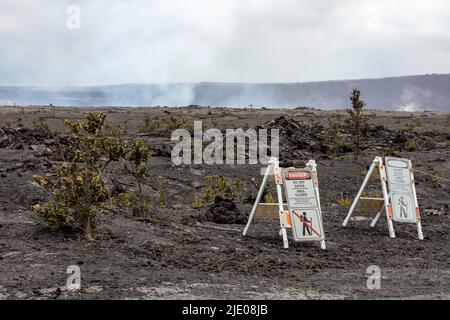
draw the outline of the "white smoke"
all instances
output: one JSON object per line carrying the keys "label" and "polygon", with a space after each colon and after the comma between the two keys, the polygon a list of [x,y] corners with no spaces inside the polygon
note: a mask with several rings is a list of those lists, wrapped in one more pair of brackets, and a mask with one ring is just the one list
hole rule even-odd
{"label": "white smoke", "polygon": [[418,111],[419,111],[419,107],[417,106],[413,103],[409,103],[405,105],[400,105],[399,107],[399,111],[411,112]]}
{"label": "white smoke", "polygon": [[399,106],[399,110],[412,112],[413,111],[420,111],[421,109],[425,109],[426,105],[421,105],[421,101],[425,101],[433,95],[430,89],[426,89],[420,88],[410,85],[404,86],[403,91],[400,98],[403,104]]}

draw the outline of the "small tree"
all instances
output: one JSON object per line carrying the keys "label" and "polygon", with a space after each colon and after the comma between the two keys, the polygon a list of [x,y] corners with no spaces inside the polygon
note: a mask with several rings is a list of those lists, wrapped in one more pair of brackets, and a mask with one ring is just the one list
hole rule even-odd
{"label": "small tree", "polygon": [[360,151],[361,129],[363,125],[367,122],[367,116],[363,114],[363,109],[365,105],[364,101],[360,99],[360,91],[356,89],[353,89],[350,98],[352,105],[352,109],[346,109],[350,116],[349,128],[353,136],[354,160],[358,159]]}
{"label": "small tree", "polygon": [[132,196],[137,200],[132,202],[133,206],[133,211],[138,214],[142,216],[148,212],[150,208],[150,200],[145,198],[142,188],[146,181],[150,175],[149,164],[151,153],[150,147],[147,147],[142,140],[135,140],[130,146],[130,150],[126,153],[125,160],[130,161],[132,165],[127,165],[126,170],[136,179],[137,183],[138,190],[137,195]]}
{"label": "small tree", "polygon": [[50,200],[46,203],[33,206],[35,212],[50,224],[56,227],[67,225],[83,231],[86,240],[92,240],[97,220],[97,215],[108,206],[108,179],[105,173],[108,165],[113,161],[120,159],[124,152],[125,146],[117,136],[116,128],[104,126],[106,113],[90,113],[85,120],[76,122],[65,120],[65,124],[69,129],[68,134],[61,139],[63,142],[55,152],[64,159],[56,168],[52,176],[34,176],[35,181],[44,188],[49,189],[52,193]]}

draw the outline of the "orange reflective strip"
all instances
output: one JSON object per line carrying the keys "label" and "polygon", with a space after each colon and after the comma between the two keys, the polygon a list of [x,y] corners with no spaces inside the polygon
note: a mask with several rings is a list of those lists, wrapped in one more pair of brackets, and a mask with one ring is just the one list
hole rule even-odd
{"label": "orange reflective strip", "polygon": [[385,173],[386,175],[385,169],[383,165],[380,165],[379,168],[380,179],[383,180],[385,180]]}
{"label": "orange reflective strip", "polygon": [[420,213],[419,208],[416,208],[416,216],[417,220],[420,220]]}
{"label": "orange reflective strip", "polygon": [[276,170],[275,173],[275,183],[278,184],[282,184],[282,180],[281,175],[280,175],[278,170]]}
{"label": "orange reflective strip", "polygon": [[288,211],[285,211],[284,214],[285,214],[286,222],[289,226],[292,226],[291,221],[290,215]]}
{"label": "orange reflective strip", "polygon": [[389,203],[387,207],[388,211],[388,215],[389,219],[393,219],[393,213],[392,208],[390,204]]}

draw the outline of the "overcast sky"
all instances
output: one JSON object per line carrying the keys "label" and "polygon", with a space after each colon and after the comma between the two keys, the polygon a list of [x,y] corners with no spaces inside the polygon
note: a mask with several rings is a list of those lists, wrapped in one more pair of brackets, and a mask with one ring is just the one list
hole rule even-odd
{"label": "overcast sky", "polygon": [[[298,82],[337,79],[367,78],[432,73],[450,73],[450,4],[448,0],[271,0],[71,0],[0,0],[0,85],[87,85],[129,83],[220,81],[231,82]],[[68,5],[77,5],[81,10],[80,29],[68,29]]]}

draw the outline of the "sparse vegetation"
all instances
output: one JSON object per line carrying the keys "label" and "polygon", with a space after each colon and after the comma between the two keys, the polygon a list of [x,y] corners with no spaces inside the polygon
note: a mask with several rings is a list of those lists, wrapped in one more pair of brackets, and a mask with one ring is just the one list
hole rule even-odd
{"label": "sparse vegetation", "polygon": [[51,132],[50,128],[47,121],[44,117],[38,117],[33,120],[33,128],[38,131],[45,132]]}
{"label": "sparse vegetation", "polygon": [[328,119],[328,124],[326,128],[322,131],[322,137],[324,141],[324,145],[327,146],[327,150],[324,150],[325,156],[336,157],[340,155],[349,148],[349,143],[347,138],[345,134],[345,129],[343,124],[337,116],[334,120],[333,118]]}
{"label": "sparse vegetation", "polygon": [[405,144],[405,148],[406,150],[411,152],[417,150],[417,149],[420,145],[421,142],[419,138],[418,137],[414,137],[414,138],[407,140]]}
{"label": "sparse vegetation", "polygon": [[133,213],[140,216],[144,216],[149,213],[151,206],[151,200],[149,196],[144,194],[143,190],[143,186],[149,177],[150,175],[149,164],[151,153],[151,149],[141,140],[134,140],[125,156],[125,160],[129,162],[125,166],[127,172],[131,174],[135,178],[137,185],[137,192],[131,195],[132,198],[131,205]]}
{"label": "sparse vegetation", "polygon": [[450,114],[446,114],[445,117],[444,122],[446,127],[449,128],[450,128]]}
{"label": "sparse vegetation", "polygon": [[66,120],[65,125],[69,128],[68,137],[68,143],[60,145],[57,151],[64,159],[57,167],[53,175],[45,176],[36,176],[35,180],[38,184],[52,192],[51,198],[47,203],[34,205],[33,209],[37,214],[50,224],[56,227],[68,225],[82,231],[87,240],[92,240],[97,220],[97,215],[108,206],[108,181],[105,171],[109,163],[120,158],[123,154],[124,146],[119,140],[113,139],[114,128],[106,128],[104,124],[106,113],[90,113],[85,120],[74,122]]}
{"label": "sparse vegetation", "polygon": [[24,127],[23,123],[22,122],[22,118],[19,118],[15,119],[7,120],[2,123],[2,127],[10,128],[15,127],[20,127],[18,128]]}
{"label": "sparse vegetation", "polygon": [[383,196],[381,192],[377,190],[375,190],[370,193],[370,197],[375,198],[382,198]]}
{"label": "sparse vegetation", "polygon": [[240,179],[232,180],[227,180],[221,175],[214,175],[212,176],[206,176],[204,180],[205,184],[201,192],[201,194],[196,196],[192,205],[193,208],[197,208],[201,207],[205,204],[212,202],[216,196],[220,196],[224,198],[236,199],[240,199],[242,197],[243,187],[243,183]]}
{"label": "sparse vegetation", "polygon": [[351,204],[351,202],[347,195],[344,195],[342,192],[341,194],[337,201],[337,204],[342,207],[349,207]]}
{"label": "sparse vegetation", "polygon": [[[144,271],[162,268],[171,284],[185,278],[188,284],[198,282],[203,273],[215,270],[235,283],[243,280],[261,258],[239,259],[240,267],[236,268],[235,257],[247,254],[241,250],[247,246],[256,247],[261,242],[263,262],[274,261],[278,264],[283,245],[276,213],[279,206],[273,176],[269,177],[262,202],[276,202],[258,209],[248,237],[240,238],[262,181],[260,165],[173,165],[169,150],[174,145],[169,136],[136,134],[145,114],[152,117],[178,113],[191,123],[197,119],[208,120],[205,109],[159,108],[140,108],[101,108],[108,113],[102,129],[114,145],[123,139],[125,146],[119,157],[112,157],[105,151],[98,160],[101,174],[88,174],[89,165],[83,159],[76,164],[77,168],[69,173],[71,148],[75,148],[71,130],[61,126],[63,119],[81,120],[88,115],[88,108],[40,108],[30,107],[24,116],[11,107],[0,110],[1,121],[14,120],[21,116],[27,128],[0,128],[0,232],[4,246],[2,263],[6,278],[31,280],[0,294],[35,299],[101,296],[117,298],[124,294],[122,288],[130,288],[129,278],[140,277]],[[447,202],[449,170],[447,163],[448,130],[442,127],[445,113],[435,112],[424,119],[420,134],[405,132],[403,124],[418,117],[416,112],[363,111],[367,114],[372,113],[369,124],[362,129],[360,164],[352,164],[352,137],[345,122],[349,117],[344,110],[315,111],[315,116],[322,121],[320,126],[312,127],[309,121],[301,116],[301,111],[285,110],[248,111],[213,108],[214,120],[220,129],[239,127],[247,122],[253,128],[280,128],[280,167],[302,167],[308,159],[318,159],[322,209],[324,213],[324,231],[329,249],[344,248],[345,252],[365,252],[368,245],[373,245],[374,259],[407,268],[420,250],[433,252],[432,258],[420,262],[424,267],[446,269],[449,253],[446,238],[434,236],[448,233]],[[427,241],[417,241],[415,226],[396,225],[397,237],[406,243],[411,250],[400,250],[402,246],[388,245],[381,251],[377,249],[377,241],[390,242],[384,213],[374,231],[369,225],[377,207],[383,205],[383,200],[362,200],[345,232],[338,231],[375,155],[409,158],[413,163],[420,210],[424,220],[423,231]],[[61,288],[61,292],[52,284],[50,290],[27,290],[29,286],[41,289],[40,275],[46,275],[52,283],[62,283],[59,274],[72,264],[87,265],[107,272],[97,272],[94,283],[106,283],[101,289],[76,293]],[[140,218],[131,216],[138,192],[137,181],[123,167],[133,168],[135,162],[124,160],[134,139],[142,139],[145,146],[152,148],[149,174],[142,186],[147,214],[160,213]],[[206,176],[219,174],[232,186],[235,179],[242,179],[245,191],[233,199],[214,197],[208,202],[201,196]],[[311,254],[301,256],[305,263],[326,267],[350,268],[354,265],[365,264],[365,256],[357,254],[338,262],[322,257],[324,251],[304,243],[293,244],[289,252],[307,249]],[[64,196],[66,200],[50,202],[55,196],[55,187],[43,189],[30,185],[29,177],[33,175],[52,176],[63,189],[67,186],[85,198]],[[53,213],[44,218],[51,224],[58,226],[68,225],[80,230],[79,239],[72,239],[74,229],[61,228],[57,233],[42,227],[44,217],[28,210],[35,203],[54,207],[42,213]],[[89,202],[88,210],[94,211],[92,235],[96,243],[85,242],[82,211],[75,208]],[[364,193],[366,197],[383,198],[377,167]],[[16,266],[25,247],[29,249],[25,265],[47,266],[36,278],[31,275],[38,267],[25,274]],[[267,276],[262,280],[276,285],[275,269],[267,263],[259,263],[256,273]],[[113,137],[106,124],[123,124],[129,111],[129,134],[119,133]],[[53,133],[47,135],[33,128],[33,119],[43,116]],[[224,296],[222,288],[208,288],[197,291],[199,296]],[[421,143],[415,152],[407,152],[404,143],[417,136]],[[295,265],[299,255],[287,254],[282,257],[281,265]],[[403,283],[406,292],[399,298],[417,293],[414,286],[421,283]],[[148,286],[170,288],[153,276]],[[335,139],[346,139],[348,149],[341,152]],[[331,280],[325,276],[315,280],[324,289]],[[337,155],[340,159],[318,158],[320,154]],[[251,279],[237,288],[245,291],[252,283]],[[149,296],[135,290],[127,296]],[[64,146],[55,159],[50,151],[60,149]],[[435,141],[436,147],[428,150],[428,141]],[[222,118],[222,110],[230,111],[230,117]],[[120,268],[109,269],[121,258]],[[360,285],[361,280],[355,279],[350,285]],[[342,294],[331,289],[324,294]],[[444,284],[434,291],[439,292],[446,289]],[[395,291],[388,291],[385,296],[399,294]],[[130,287],[135,288],[141,281],[134,281]],[[437,126],[442,132],[431,132]],[[327,142],[321,135],[328,133]],[[294,277],[302,277],[301,270]],[[58,167],[65,163],[69,168]]]}
{"label": "sparse vegetation", "polygon": [[158,204],[160,208],[162,208],[166,206],[166,201],[167,193],[165,188],[161,187],[159,190],[158,199]]}
{"label": "sparse vegetation", "polygon": [[433,187],[438,188],[436,187],[440,187],[439,178],[439,174],[437,170],[435,169],[433,169],[431,173],[431,179]]}
{"label": "sparse vegetation", "polygon": [[192,204],[192,208],[195,209],[201,208],[204,204],[204,202],[201,196],[197,196],[194,198],[194,202]]}
{"label": "sparse vegetation", "polygon": [[360,99],[361,94],[359,90],[353,89],[352,93],[350,97],[350,100],[352,104],[352,109],[347,109],[348,114],[350,115],[350,119],[348,122],[348,126],[353,136],[354,156],[354,160],[358,159],[360,153],[360,149],[361,131],[363,125],[367,122],[368,118],[367,116],[363,114],[363,109],[365,105],[364,101]]}
{"label": "sparse vegetation", "polygon": [[147,115],[144,118],[144,124],[140,127],[139,132],[142,133],[163,134],[168,135],[166,134],[171,134],[174,130],[179,129],[185,129],[189,131],[189,132],[193,132],[193,124],[186,121],[182,116],[169,114],[168,115],[164,114],[163,116],[157,116],[153,118]]}
{"label": "sparse vegetation", "polygon": [[116,202],[120,203],[121,205],[129,208],[131,207],[133,203],[133,199],[134,197],[131,193],[127,192],[123,192],[118,195],[118,198]]}
{"label": "sparse vegetation", "polygon": [[275,203],[273,196],[270,194],[266,194],[264,197],[264,202],[267,203]]}
{"label": "sparse vegetation", "polygon": [[411,133],[417,133],[417,130],[421,128],[422,126],[422,120],[417,118],[417,119],[412,120],[406,123],[404,127],[404,130]]}

